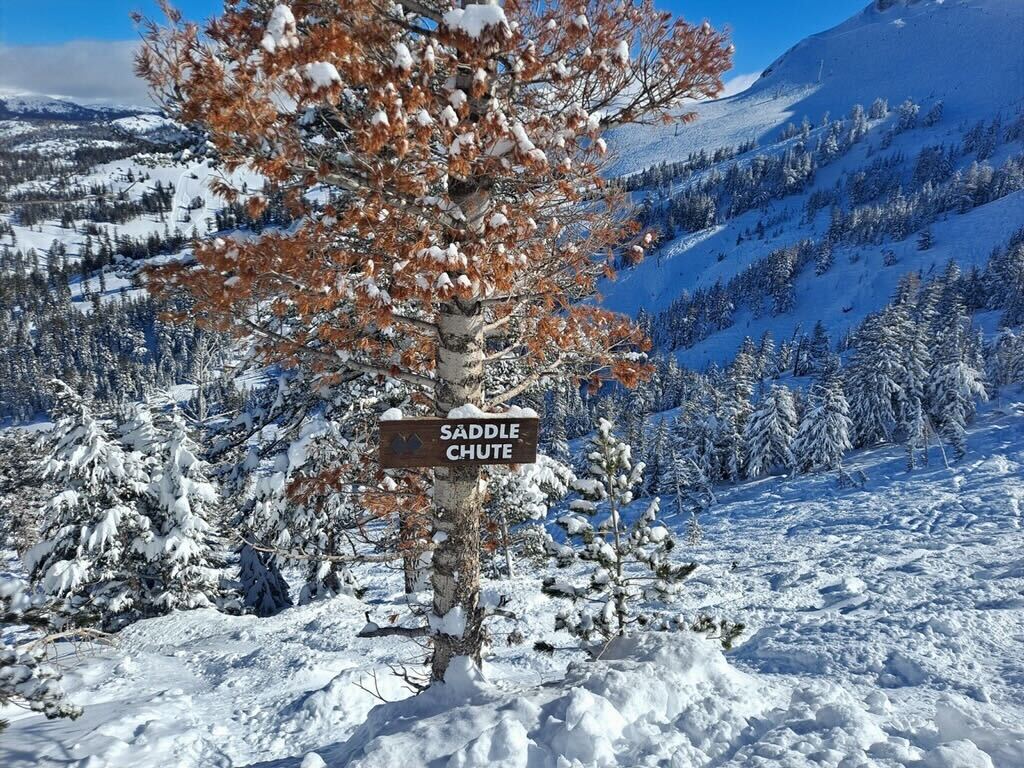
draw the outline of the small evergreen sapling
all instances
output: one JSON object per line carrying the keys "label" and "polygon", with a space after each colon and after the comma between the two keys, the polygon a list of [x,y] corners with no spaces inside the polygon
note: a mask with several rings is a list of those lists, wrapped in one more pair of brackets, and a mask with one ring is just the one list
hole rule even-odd
{"label": "small evergreen sapling", "polygon": [[239,552],[240,583],[244,605],[258,616],[265,617],[274,615],[292,604],[287,585],[279,569],[276,556],[271,553],[261,553],[248,543],[244,543]]}
{"label": "small evergreen sapling", "polygon": [[694,460],[685,456],[679,456],[673,451],[671,462],[673,484],[677,514],[689,514],[686,530],[687,542],[692,545],[698,544],[703,539],[703,530],[698,516],[708,510],[716,502],[712,484],[708,476]]}
{"label": "small evergreen sapling", "polygon": [[[0,707],[11,705],[41,713],[48,719],[68,717],[74,719],[81,715],[81,710],[67,702],[60,682],[61,670],[47,660],[47,650],[54,640],[53,636],[46,635],[22,644],[17,644],[0,638]],[[0,622],[6,625],[27,624],[36,627],[49,627],[49,618],[57,607],[37,592],[32,592],[24,582],[16,578],[0,576]],[[6,726],[6,722],[0,718],[0,733]]]}
{"label": "small evergreen sapling", "polygon": [[514,575],[514,561],[517,550],[532,552],[539,533],[537,523],[547,516],[549,507],[567,495],[576,479],[572,469],[565,464],[543,454],[538,454],[536,463],[514,467],[492,466],[489,477],[488,498],[485,509],[486,522],[494,529],[489,537],[494,549],[501,549],[507,577]]}
{"label": "small evergreen sapling", "polygon": [[[659,500],[655,498],[631,526],[623,522],[622,513],[633,500],[632,490],[641,480],[643,463],[632,464],[630,446],[617,438],[609,421],[600,419],[588,453],[588,476],[578,479],[574,485],[583,498],[571,502],[569,512],[557,520],[570,544],[551,547],[561,566],[578,559],[594,566],[589,583],[578,586],[549,576],[543,583],[544,593],[573,601],[571,608],[560,612],[556,620],[556,629],[564,629],[585,642],[600,639],[606,641],[625,632],[631,624],[647,625],[658,617],[637,610],[636,604],[645,598],[665,597],[696,568],[696,564],[674,565],[669,556],[675,545],[668,529],[658,524]],[[608,515],[595,525],[594,519],[600,510]]]}

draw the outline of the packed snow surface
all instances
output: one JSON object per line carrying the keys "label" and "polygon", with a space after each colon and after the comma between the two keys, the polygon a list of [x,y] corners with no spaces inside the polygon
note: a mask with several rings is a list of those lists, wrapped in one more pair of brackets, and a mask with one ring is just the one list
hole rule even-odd
{"label": "packed snow surface", "polygon": [[[930,466],[907,474],[898,448],[853,453],[847,470],[868,476],[864,489],[838,490],[831,475],[768,478],[720,490],[721,502],[706,519],[703,544],[678,547],[678,558],[701,563],[672,607],[689,616],[700,610],[748,624],[736,648],[724,655],[715,641],[687,633],[647,635],[613,643],[595,663],[578,652],[561,651],[550,657],[531,649],[537,639],[568,648],[571,639],[551,630],[557,604],[538,591],[539,574],[485,583],[485,599],[507,593],[527,641],[508,646],[509,620],[495,622],[493,653],[482,674],[458,661],[443,684],[414,699],[387,665],[412,660],[417,647],[399,638],[357,639],[367,610],[379,624],[402,605],[400,577],[375,575],[365,602],[343,597],[294,608],[268,619],[198,610],[140,622],[121,632],[114,643],[67,659],[66,685],[86,713],[77,721],[50,721],[15,710],[2,713],[13,722],[0,741],[0,764],[8,768],[43,766],[298,768],[305,766],[514,766],[528,768],[567,766],[833,766],[1013,768],[1024,764],[1024,396],[1019,390],[988,406],[970,433],[969,457],[947,469],[935,452]],[[669,518],[667,524],[681,530],[687,521]]]}

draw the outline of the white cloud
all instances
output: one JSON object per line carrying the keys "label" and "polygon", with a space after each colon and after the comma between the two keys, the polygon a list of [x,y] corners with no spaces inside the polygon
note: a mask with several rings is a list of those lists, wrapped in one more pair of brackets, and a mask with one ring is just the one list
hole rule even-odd
{"label": "white cloud", "polygon": [[760,72],[735,75],[724,82],[724,89],[719,98],[723,98],[735,95],[744,91],[752,85],[760,76]]}
{"label": "white cloud", "polygon": [[30,45],[16,46],[0,45],[0,89],[11,91],[22,91],[68,98],[82,102],[101,102],[131,105],[151,105],[146,84],[133,74],[133,56],[139,41],[107,41],[75,40],[56,45]]}

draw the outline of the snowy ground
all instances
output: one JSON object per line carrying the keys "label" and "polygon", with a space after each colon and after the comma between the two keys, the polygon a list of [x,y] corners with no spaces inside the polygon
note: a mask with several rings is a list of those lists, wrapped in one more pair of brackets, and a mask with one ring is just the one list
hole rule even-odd
{"label": "snowy ground", "polygon": [[[700,607],[749,626],[736,649],[723,657],[716,643],[685,634],[611,648],[597,664],[566,652],[544,657],[530,648],[538,638],[569,645],[551,630],[556,605],[537,591],[538,576],[487,585],[511,595],[528,641],[508,647],[500,624],[485,683],[459,669],[449,684],[412,701],[386,665],[414,659],[419,649],[406,640],[355,639],[368,611],[385,620],[400,598],[397,575],[377,580],[364,605],[348,597],[288,610],[275,618],[233,617],[202,610],[138,623],[121,633],[116,644],[69,660],[68,685],[86,713],[77,722],[48,721],[12,710],[10,728],[0,739],[0,766],[220,767],[318,768],[314,750],[329,766],[759,766],[1024,766],[1024,392],[987,407],[971,432],[969,457],[947,469],[935,451],[931,466],[907,475],[900,452],[891,447],[855,454],[848,466],[868,476],[865,489],[837,490],[831,477],[771,478],[723,490],[701,546],[680,552],[703,563],[684,588],[678,608],[688,614]],[[377,690],[390,703],[373,711]]]}

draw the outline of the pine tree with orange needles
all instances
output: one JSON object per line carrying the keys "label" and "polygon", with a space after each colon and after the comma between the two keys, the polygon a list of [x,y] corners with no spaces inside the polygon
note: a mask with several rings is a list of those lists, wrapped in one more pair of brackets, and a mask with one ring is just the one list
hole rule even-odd
{"label": "pine tree with orange needles", "polygon": [[[154,274],[158,286],[184,286],[195,299],[195,312],[212,326],[250,339],[267,360],[300,365],[327,383],[363,376],[400,379],[441,417],[464,403],[495,411],[542,382],[563,379],[633,384],[648,373],[643,355],[647,342],[629,320],[588,302],[617,257],[639,258],[652,238],[629,219],[628,200],[600,175],[606,161],[605,131],[624,124],[692,119],[682,102],[718,95],[733,52],[725,36],[705,24],[692,25],[655,10],[649,0],[596,0],[450,4],[431,0],[294,0],[289,6],[265,0],[227,0],[224,13],[201,30],[168,7],[168,26],[147,23],[137,67],[169,114],[203,130],[223,170],[252,169],[265,179],[265,190],[246,199],[256,215],[273,192],[297,218],[295,227],[248,240],[213,239],[195,248],[195,264]],[[442,679],[451,657],[462,654],[480,662],[485,611],[479,600],[480,522],[486,487],[478,468],[437,468],[432,477],[433,624],[432,680]],[[241,193],[223,180],[213,190],[231,201]]]}

